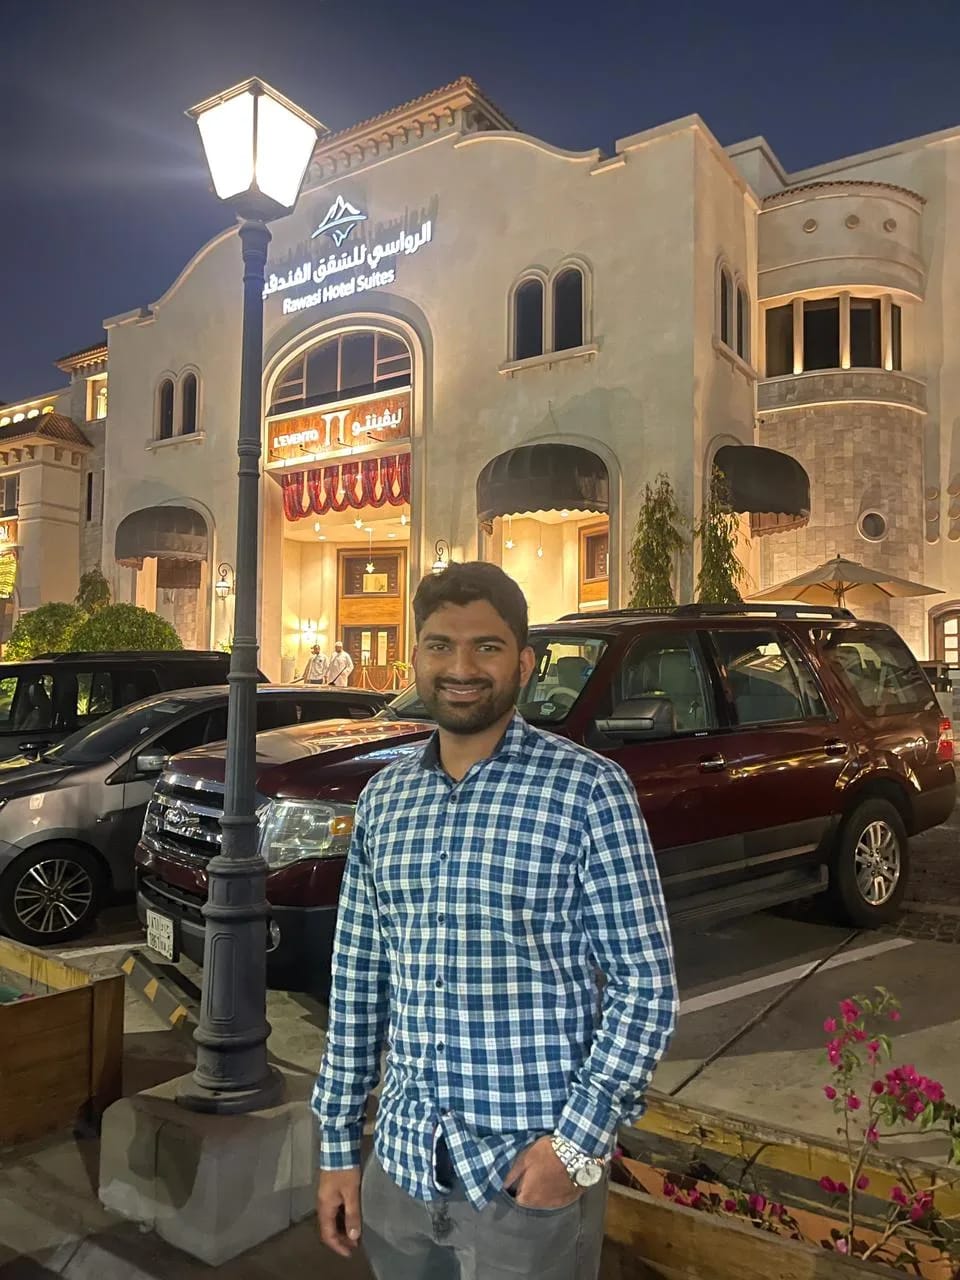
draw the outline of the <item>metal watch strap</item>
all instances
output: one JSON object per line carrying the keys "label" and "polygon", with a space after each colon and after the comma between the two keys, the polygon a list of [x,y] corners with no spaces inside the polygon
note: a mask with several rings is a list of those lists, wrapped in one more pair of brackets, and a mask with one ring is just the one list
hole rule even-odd
{"label": "metal watch strap", "polygon": [[608,1162],[607,1158],[590,1156],[568,1140],[556,1134],[551,1137],[553,1148],[558,1157],[564,1165],[572,1181],[575,1181],[575,1173],[585,1165],[592,1164],[604,1167]]}

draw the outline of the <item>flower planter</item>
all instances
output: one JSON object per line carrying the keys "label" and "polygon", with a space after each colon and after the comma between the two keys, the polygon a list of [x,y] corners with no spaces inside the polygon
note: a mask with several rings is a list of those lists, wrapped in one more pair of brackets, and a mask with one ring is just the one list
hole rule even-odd
{"label": "flower planter", "polygon": [[885,1267],[862,1262],[815,1246],[792,1241],[731,1220],[674,1205],[617,1184],[610,1185],[601,1280],[890,1280],[896,1273]]}
{"label": "flower planter", "polygon": [[[830,1240],[831,1228],[842,1228],[842,1208],[819,1184],[824,1176],[840,1181],[849,1174],[841,1146],[706,1108],[691,1108],[652,1094],[647,1112],[639,1124],[620,1129],[618,1140],[624,1155],[620,1167],[635,1185],[611,1184],[602,1280],[651,1280],[656,1277],[710,1280],[805,1280],[809,1277],[855,1276],[892,1277],[905,1274],[882,1264],[849,1258],[815,1242]],[[807,1244],[762,1230],[740,1218],[679,1206],[661,1195],[666,1175],[672,1183],[694,1178],[699,1191],[725,1196],[727,1188],[741,1188],[787,1206]],[[875,1154],[863,1170],[870,1179],[870,1194],[860,1197],[858,1237],[870,1245],[879,1239],[892,1190],[908,1171],[915,1184],[926,1187],[944,1178],[944,1170],[932,1164],[885,1159]],[[920,1248],[922,1280],[949,1280],[955,1273],[950,1263],[932,1250]],[[960,1194],[956,1185],[939,1191],[937,1201],[944,1213],[960,1213]]]}
{"label": "flower planter", "polygon": [[41,952],[0,937],[0,985],[23,993],[23,1000],[0,1004],[0,1143],[17,1143],[80,1123],[96,1123],[105,1108],[120,1096],[124,999],[124,981],[122,973],[95,980],[89,974]]}

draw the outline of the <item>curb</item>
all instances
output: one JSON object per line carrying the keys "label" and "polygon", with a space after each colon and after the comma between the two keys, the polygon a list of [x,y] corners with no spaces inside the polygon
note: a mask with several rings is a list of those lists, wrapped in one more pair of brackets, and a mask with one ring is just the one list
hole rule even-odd
{"label": "curb", "polygon": [[133,949],[123,956],[119,966],[131,987],[142,999],[151,1004],[160,1017],[175,1029],[192,1029],[199,1021],[200,991],[175,966],[158,964],[148,958],[138,949]]}

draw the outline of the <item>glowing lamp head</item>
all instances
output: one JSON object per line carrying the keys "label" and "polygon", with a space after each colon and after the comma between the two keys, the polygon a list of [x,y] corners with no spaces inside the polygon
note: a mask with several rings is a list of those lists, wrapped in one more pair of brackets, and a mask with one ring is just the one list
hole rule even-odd
{"label": "glowing lamp head", "polygon": [[295,204],[322,125],[259,78],[252,78],[191,108],[187,114],[197,122],[216,195],[233,206],[241,217],[269,220],[289,213]]}

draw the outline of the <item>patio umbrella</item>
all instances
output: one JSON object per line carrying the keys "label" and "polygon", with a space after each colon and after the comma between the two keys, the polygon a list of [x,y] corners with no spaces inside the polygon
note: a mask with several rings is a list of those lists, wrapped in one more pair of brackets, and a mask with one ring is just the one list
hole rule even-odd
{"label": "patio umbrella", "polygon": [[892,598],[908,598],[942,593],[942,589],[935,588],[900,578],[842,557],[838,556],[808,572],[751,596],[749,601],[799,601],[813,605],[860,606],[876,605]]}

